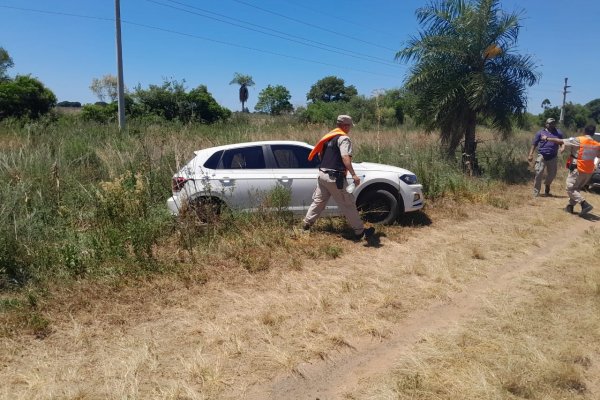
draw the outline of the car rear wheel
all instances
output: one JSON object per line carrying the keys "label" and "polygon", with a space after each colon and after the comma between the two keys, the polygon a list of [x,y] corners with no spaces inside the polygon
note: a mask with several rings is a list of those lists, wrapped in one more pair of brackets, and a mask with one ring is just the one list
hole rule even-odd
{"label": "car rear wheel", "polygon": [[204,223],[210,223],[218,221],[223,210],[225,206],[223,202],[217,198],[211,197],[201,197],[190,200],[188,207],[188,212],[192,213],[198,220]]}
{"label": "car rear wheel", "polygon": [[360,198],[359,201],[358,209],[365,221],[372,223],[387,225],[393,224],[397,220],[399,212],[398,205],[398,200],[394,195],[394,194],[384,189],[376,189],[363,194]]}

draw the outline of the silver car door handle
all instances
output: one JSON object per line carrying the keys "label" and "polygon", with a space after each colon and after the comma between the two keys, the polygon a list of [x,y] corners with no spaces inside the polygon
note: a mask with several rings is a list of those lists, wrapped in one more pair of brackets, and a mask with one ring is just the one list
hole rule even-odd
{"label": "silver car door handle", "polygon": [[227,177],[225,177],[220,179],[219,179],[222,183],[227,184],[231,182],[231,179]]}
{"label": "silver car door handle", "polygon": [[288,183],[292,181],[287,177],[285,175],[284,177],[278,178],[278,181],[282,183]]}

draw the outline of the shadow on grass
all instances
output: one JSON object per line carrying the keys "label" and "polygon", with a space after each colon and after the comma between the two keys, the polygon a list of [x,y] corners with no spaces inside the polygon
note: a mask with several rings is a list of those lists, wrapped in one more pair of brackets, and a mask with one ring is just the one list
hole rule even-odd
{"label": "shadow on grass", "polygon": [[428,226],[432,224],[432,220],[428,216],[427,214],[422,211],[417,211],[415,212],[405,213],[399,217],[397,223],[401,226],[405,227],[409,227],[413,226],[418,227]]}
{"label": "shadow on grass", "polygon": [[596,222],[600,221],[600,217],[594,214],[588,213],[589,214],[579,215],[579,217],[592,222]]}

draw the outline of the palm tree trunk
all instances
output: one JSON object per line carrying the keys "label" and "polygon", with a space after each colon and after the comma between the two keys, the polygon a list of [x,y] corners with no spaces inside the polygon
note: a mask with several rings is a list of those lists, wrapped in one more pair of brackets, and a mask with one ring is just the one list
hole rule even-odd
{"label": "palm tree trunk", "polygon": [[477,114],[475,112],[471,112],[468,118],[467,125],[465,133],[465,141],[463,157],[463,167],[468,174],[470,175],[479,174],[479,168],[476,156],[476,148],[477,144],[475,135],[476,131]]}

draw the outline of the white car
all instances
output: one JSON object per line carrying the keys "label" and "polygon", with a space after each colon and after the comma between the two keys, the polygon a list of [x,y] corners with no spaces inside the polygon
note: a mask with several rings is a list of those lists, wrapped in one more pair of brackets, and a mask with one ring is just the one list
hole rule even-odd
{"label": "white car", "polygon": [[[312,201],[312,196],[317,184],[318,157],[308,162],[308,156],[313,147],[306,143],[294,141],[262,141],[226,145],[195,151],[195,156],[178,172],[173,176],[172,185],[173,196],[167,200],[167,207],[175,216],[186,207],[215,206],[248,211],[255,210],[263,204],[265,197],[277,187],[282,187],[290,191],[290,201],[287,209],[297,215],[304,215]],[[357,206],[366,220],[374,223],[391,224],[403,213],[416,211],[422,209],[424,204],[422,185],[418,183],[415,174],[403,168],[387,165],[365,162],[353,164],[355,172],[361,179],[361,184],[353,190]],[[328,204],[322,215],[341,215],[333,199]],[[348,182],[353,181],[348,174]]]}

